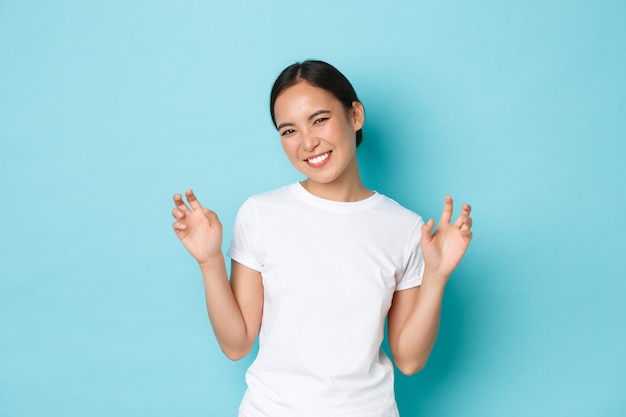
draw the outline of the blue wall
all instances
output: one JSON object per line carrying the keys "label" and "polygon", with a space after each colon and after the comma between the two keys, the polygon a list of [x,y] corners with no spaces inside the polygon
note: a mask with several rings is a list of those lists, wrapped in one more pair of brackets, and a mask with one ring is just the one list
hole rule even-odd
{"label": "blue wall", "polygon": [[425,371],[413,377],[397,376],[397,399],[403,416],[626,416],[625,250],[626,174],[626,3],[622,1],[323,1],[312,2],[92,1],[0,1],[0,416],[234,416],[244,388],[244,372],[251,358],[233,364],[220,353],[207,320],[199,271],[170,230],[171,195],[191,187],[223,219],[227,246],[236,210],[247,196],[300,179],[283,154],[266,109],[270,85],[281,68],[297,60],[316,57],[333,63],[352,80],[366,108],[365,140],[359,151],[365,183],[427,217],[438,216],[446,192],[473,205],[475,242],[447,288],[440,337]]}

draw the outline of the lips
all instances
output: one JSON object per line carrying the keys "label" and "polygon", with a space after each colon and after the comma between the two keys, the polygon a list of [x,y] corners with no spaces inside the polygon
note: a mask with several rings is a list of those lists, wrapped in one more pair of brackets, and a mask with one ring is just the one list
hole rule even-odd
{"label": "lips", "polygon": [[320,167],[322,166],[329,160],[331,151],[325,153],[306,160],[310,166],[315,167]]}

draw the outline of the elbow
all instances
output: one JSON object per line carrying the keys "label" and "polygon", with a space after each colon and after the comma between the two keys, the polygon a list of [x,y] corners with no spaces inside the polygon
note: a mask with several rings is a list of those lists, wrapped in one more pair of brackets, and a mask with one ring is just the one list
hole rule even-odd
{"label": "elbow", "polygon": [[236,361],[240,360],[246,356],[247,356],[251,349],[251,347],[249,348],[238,348],[240,349],[232,348],[228,348],[222,347],[222,351],[225,355],[226,357],[232,361]]}
{"label": "elbow", "polygon": [[407,376],[413,375],[419,372],[424,368],[426,364],[426,360],[413,360],[411,361],[404,361],[396,362],[396,366],[401,373]]}
{"label": "elbow", "polygon": [[229,359],[232,361],[237,361],[241,359],[247,355],[245,354],[241,354],[240,352],[224,351],[224,353],[227,357]]}
{"label": "elbow", "polygon": [[414,349],[410,350],[406,349],[400,349],[396,348],[395,351],[392,347],[392,354],[395,365],[401,373],[407,376],[413,375],[423,370],[430,355],[430,349],[427,350],[423,349]]}

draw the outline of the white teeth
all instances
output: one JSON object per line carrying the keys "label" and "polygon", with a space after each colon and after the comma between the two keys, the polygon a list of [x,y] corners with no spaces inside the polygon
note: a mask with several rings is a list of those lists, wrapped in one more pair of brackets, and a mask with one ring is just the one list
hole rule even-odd
{"label": "white teeth", "polygon": [[328,152],[324,154],[313,158],[307,160],[312,164],[318,164],[328,158],[329,154]]}

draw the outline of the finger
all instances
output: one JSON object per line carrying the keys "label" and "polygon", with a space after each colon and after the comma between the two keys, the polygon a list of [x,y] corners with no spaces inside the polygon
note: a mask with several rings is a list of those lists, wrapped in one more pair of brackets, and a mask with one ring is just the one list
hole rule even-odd
{"label": "finger", "polygon": [[175,206],[180,210],[183,212],[185,212],[189,211],[189,209],[183,200],[182,195],[178,194],[175,194],[173,198]]}
{"label": "finger", "polygon": [[186,224],[179,222],[175,222],[171,225],[175,232],[176,232],[184,230],[187,227]]}
{"label": "finger", "polygon": [[432,231],[434,224],[434,220],[431,218],[422,227],[421,242],[422,244],[426,244],[432,240]]}
{"label": "finger", "polygon": [[217,213],[207,208],[203,208],[205,216],[208,220],[211,225],[214,226],[221,228],[221,223],[217,214]]}
{"label": "finger", "polygon": [[178,220],[182,220],[185,216],[185,212],[182,210],[178,208],[174,208],[172,211],[172,214],[174,218]]}
{"label": "finger", "polygon": [[466,218],[468,218],[471,212],[471,206],[468,204],[464,204],[461,213],[454,223],[454,225],[458,227],[462,227]]}
{"label": "finger", "polygon": [[467,241],[471,241],[472,237],[473,237],[473,233],[471,231],[467,230],[463,231],[461,231],[461,236],[467,240]]}
{"label": "finger", "polygon": [[189,204],[193,210],[202,209],[202,206],[191,189],[186,192],[186,197]]}
{"label": "finger", "polygon": [[214,220],[217,216],[217,214],[213,211],[205,207],[204,206],[203,210],[206,217],[210,220]]}
{"label": "finger", "polygon": [[451,219],[453,210],[453,201],[450,195],[446,195],[445,200],[444,207],[440,220],[439,224],[450,224]]}
{"label": "finger", "polygon": [[461,231],[468,231],[471,229],[473,221],[471,217],[468,216],[463,218],[462,221],[461,228],[460,226]]}

